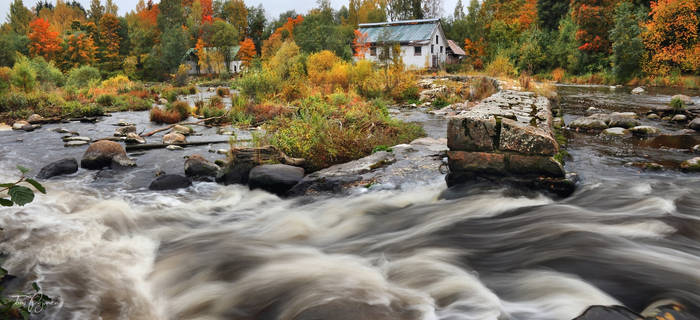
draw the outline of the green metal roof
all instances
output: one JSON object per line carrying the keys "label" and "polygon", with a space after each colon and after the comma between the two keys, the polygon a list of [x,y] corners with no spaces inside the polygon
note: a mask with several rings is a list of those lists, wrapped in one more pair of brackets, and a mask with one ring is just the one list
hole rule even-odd
{"label": "green metal roof", "polygon": [[[186,51],[186,52],[183,57],[183,61],[184,61],[195,55],[197,51],[196,48],[191,48]],[[240,50],[241,46],[232,46],[230,49],[230,53],[231,57],[235,57]],[[205,47],[203,48],[205,52],[209,52],[213,51],[217,49],[216,47]]]}
{"label": "green metal roof", "polygon": [[367,42],[374,43],[381,39],[382,35],[386,32],[387,38],[382,40],[386,41],[403,43],[410,42],[425,41],[429,40],[434,30],[439,23],[439,19],[430,19],[426,20],[418,20],[371,24],[359,24],[359,31],[367,34]]}

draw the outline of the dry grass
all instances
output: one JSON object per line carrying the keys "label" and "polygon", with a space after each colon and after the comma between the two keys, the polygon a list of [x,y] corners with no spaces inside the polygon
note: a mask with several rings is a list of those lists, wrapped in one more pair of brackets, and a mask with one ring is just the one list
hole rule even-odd
{"label": "dry grass", "polygon": [[557,68],[552,71],[552,80],[556,82],[560,82],[564,79],[565,75],[565,70],[562,68]]}
{"label": "dry grass", "polygon": [[528,74],[523,72],[524,73],[521,73],[518,79],[518,81],[522,90],[530,90],[532,86],[532,79]]}
{"label": "dry grass", "polygon": [[172,124],[177,123],[184,120],[180,113],[173,110],[163,110],[157,107],[153,107],[150,112],[150,121],[161,124],[162,123],[168,124]]}

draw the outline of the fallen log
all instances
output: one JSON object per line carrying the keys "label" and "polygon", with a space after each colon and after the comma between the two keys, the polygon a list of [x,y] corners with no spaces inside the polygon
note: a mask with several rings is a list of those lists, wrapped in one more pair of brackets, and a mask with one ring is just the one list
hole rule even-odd
{"label": "fallen log", "polygon": [[[128,151],[145,150],[154,149],[165,148],[171,144],[153,143],[155,144],[142,144],[126,145],[125,149]],[[230,141],[227,139],[225,140],[220,140],[202,141],[190,142],[178,144],[172,144],[174,145],[183,147],[192,146],[212,144],[228,143]],[[250,141],[250,139],[244,140],[239,139],[238,142],[243,142]]]}

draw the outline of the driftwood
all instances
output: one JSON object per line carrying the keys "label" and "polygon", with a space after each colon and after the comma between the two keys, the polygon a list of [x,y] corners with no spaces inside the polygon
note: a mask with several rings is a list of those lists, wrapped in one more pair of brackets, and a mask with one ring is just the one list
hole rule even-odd
{"label": "driftwood", "polygon": [[226,115],[222,116],[212,117],[204,119],[203,119],[193,122],[182,122],[170,125],[166,127],[154,130],[140,136],[145,137],[151,136],[156,133],[169,130],[175,126],[178,125],[202,125],[206,126],[207,125],[201,123],[208,121],[225,117]]}
{"label": "driftwood", "polygon": [[231,155],[234,163],[251,163],[257,165],[268,163],[280,163],[295,166],[303,166],[305,163],[305,159],[299,158],[293,158],[288,156],[283,152],[272,146],[262,146],[264,147],[244,148],[237,148],[231,149]]}
{"label": "driftwood", "polygon": [[[155,143],[153,144],[130,144],[125,147],[126,151],[147,150],[152,149],[167,148],[170,144]],[[229,141],[228,139],[226,140],[200,141],[194,142],[190,142],[178,144],[171,144],[174,145],[184,147],[188,146],[192,146],[213,144],[228,143]],[[248,140],[237,140],[240,141],[250,141]]]}

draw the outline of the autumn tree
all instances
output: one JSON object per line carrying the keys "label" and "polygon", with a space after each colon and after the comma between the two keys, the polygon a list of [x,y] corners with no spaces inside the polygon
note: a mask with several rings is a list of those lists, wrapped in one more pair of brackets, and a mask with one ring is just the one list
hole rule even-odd
{"label": "autumn tree", "polygon": [[343,26],[336,23],[329,2],[325,5],[321,2],[321,6],[310,11],[302,23],[295,27],[293,31],[296,44],[302,49],[302,51],[309,54],[323,50],[329,50],[333,52],[341,58],[348,59],[352,57],[352,53],[348,44],[352,42],[353,36],[353,28],[350,26]]}
{"label": "autumn tree", "polygon": [[700,45],[699,36],[700,0],[659,0],[651,2],[650,20],[645,24],[645,30],[643,34],[643,41],[650,55],[644,66],[644,71],[649,74],[666,74],[673,69],[688,72],[696,72],[700,70]]}
{"label": "autumn tree", "polygon": [[106,13],[101,18],[98,26],[99,34],[99,58],[102,69],[112,71],[118,69],[121,64],[121,60],[119,55],[120,51],[120,46],[122,38],[119,34],[120,24],[119,19],[110,13]]}
{"label": "autumn tree", "polygon": [[91,36],[85,32],[82,31],[71,34],[66,38],[63,53],[63,63],[62,68],[66,70],[83,65],[89,65],[94,63],[97,50],[97,48]]}
{"label": "autumn tree", "polygon": [[231,50],[234,44],[238,43],[239,36],[236,28],[230,24],[224,21],[218,20],[213,23],[214,32],[212,36],[212,44],[223,57],[225,62],[226,70],[230,70],[230,66],[231,62],[234,57],[231,54]]}
{"label": "autumn tree", "polygon": [[644,11],[637,8],[630,2],[624,0],[615,8],[614,26],[610,33],[610,38],[612,42],[612,53],[613,73],[616,77],[618,81],[624,81],[636,73],[638,73],[640,62],[644,52],[644,46],[641,37],[641,28],[640,23],[644,18]]}
{"label": "autumn tree", "polygon": [[41,18],[37,18],[30,22],[30,31],[29,35],[30,43],[30,53],[33,55],[39,55],[45,58],[47,61],[52,60],[61,49],[59,36],[58,32],[53,31],[48,21]]}
{"label": "autumn tree", "polygon": [[111,14],[115,16],[116,16],[118,12],[118,8],[117,4],[112,1],[114,0],[106,0],[106,2],[104,8],[104,12],[107,14]]}
{"label": "autumn tree", "polygon": [[32,12],[25,7],[22,0],[14,0],[10,5],[10,11],[7,18],[10,27],[13,32],[18,35],[24,35],[28,33],[29,29],[29,24],[31,20],[32,16]]}
{"label": "autumn tree", "polygon": [[366,55],[370,48],[370,43],[366,40],[368,40],[368,34],[364,33],[359,30],[354,30],[353,48],[354,52],[354,56],[359,58],[364,59]]}
{"label": "autumn tree", "polygon": [[223,5],[221,17],[231,24],[236,29],[237,33],[241,39],[245,36],[248,25],[248,11],[243,0],[227,0]]}
{"label": "autumn tree", "polygon": [[539,26],[547,30],[555,30],[558,26],[561,19],[568,13],[569,9],[569,5],[570,1],[554,0],[537,0],[537,12],[537,19]]}
{"label": "autumn tree", "polygon": [[295,18],[287,18],[287,21],[281,26],[276,29],[267,40],[263,41],[262,51],[262,55],[264,58],[268,58],[274,55],[275,53],[287,39],[293,39],[293,32],[295,27],[303,22],[304,18],[300,15]]}
{"label": "autumn tree", "polygon": [[53,30],[61,34],[63,34],[70,29],[71,24],[75,21],[83,22],[86,20],[84,11],[79,7],[68,4],[65,1],[57,0],[54,8],[50,10],[44,9],[40,11],[39,17],[47,20],[50,24]]}
{"label": "autumn tree", "polygon": [[267,23],[267,19],[265,16],[265,10],[261,4],[256,7],[248,7],[248,29],[246,35],[251,38],[256,48],[258,54],[260,54],[263,38],[264,40],[265,27]]}
{"label": "autumn tree", "polygon": [[467,37],[464,42],[464,49],[466,57],[466,63],[470,65],[473,69],[480,70],[485,66],[483,60],[486,55],[486,49],[483,38],[473,41]]}
{"label": "autumn tree", "polygon": [[248,66],[256,54],[256,50],[254,42],[251,38],[247,38],[242,42],[240,43],[240,47],[239,51],[237,55],[238,59],[242,61],[244,65]]}
{"label": "autumn tree", "polygon": [[90,8],[88,11],[88,13],[90,20],[97,24],[100,20],[105,11],[105,7],[102,5],[100,0],[91,0]]}
{"label": "autumn tree", "polygon": [[599,52],[608,53],[610,49],[609,32],[613,25],[613,19],[614,5],[618,0],[572,0],[571,5],[571,13],[573,21],[579,26],[576,36],[580,43],[579,50],[592,53]]}

